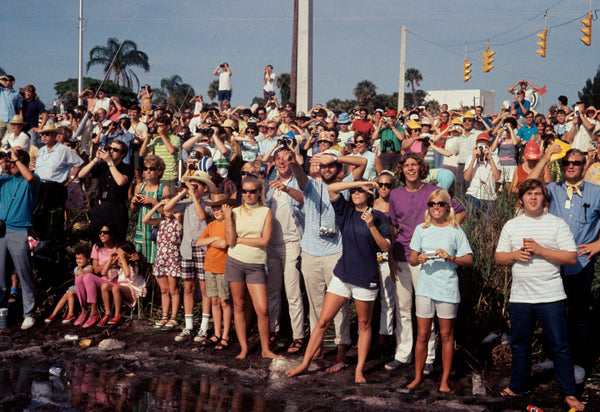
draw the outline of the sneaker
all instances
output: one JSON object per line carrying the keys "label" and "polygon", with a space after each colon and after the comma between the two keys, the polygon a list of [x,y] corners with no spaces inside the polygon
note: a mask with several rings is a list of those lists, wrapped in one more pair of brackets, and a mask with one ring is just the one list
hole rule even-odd
{"label": "sneaker", "polygon": [[35,318],[31,317],[25,317],[21,327],[22,330],[26,330],[32,327],[35,323]]}
{"label": "sneaker", "polygon": [[177,342],[181,342],[186,341],[190,339],[192,335],[192,330],[190,329],[185,328],[175,337],[175,341]]}
{"label": "sneaker", "polygon": [[578,385],[584,382],[586,376],[586,372],[584,368],[577,365],[574,366],[574,371],[575,383]]}
{"label": "sneaker", "polygon": [[424,365],[423,374],[424,375],[428,375],[432,373],[430,372],[433,372],[434,367],[432,363],[427,363]]}
{"label": "sneaker", "polygon": [[554,365],[552,360],[548,359],[543,360],[545,361],[536,364],[532,366],[532,370],[537,373],[543,373],[551,371],[554,369]]}
{"label": "sneaker", "polygon": [[201,329],[198,333],[194,338],[194,342],[203,342],[207,340],[208,338],[207,333],[208,332]]}
{"label": "sneaker", "polygon": [[54,317],[55,316],[51,315],[49,316],[43,321],[47,324],[51,323],[53,321]]}
{"label": "sneaker", "polygon": [[408,363],[407,362],[403,362],[394,359],[390,362],[386,364],[385,364],[384,368],[387,370],[394,370],[400,367],[401,366],[408,365]]}
{"label": "sneaker", "polygon": [[98,323],[97,327],[98,326],[105,326],[109,322],[110,318],[108,314],[105,314]]}
{"label": "sneaker", "polygon": [[90,316],[88,320],[81,326],[84,328],[88,328],[94,325],[100,320],[100,316],[98,315],[92,315],[94,316]]}
{"label": "sneaker", "polygon": [[78,326],[84,323],[85,320],[87,316],[87,313],[81,313],[77,318],[74,323],[74,326]]}
{"label": "sneaker", "polygon": [[114,325],[122,322],[122,320],[123,320],[121,316],[114,316],[113,318],[108,321],[109,326],[110,325]]}
{"label": "sneaker", "polygon": [[70,323],[76,318],[75,315],[68,315],[62,320],[62,324],[68,324]]}

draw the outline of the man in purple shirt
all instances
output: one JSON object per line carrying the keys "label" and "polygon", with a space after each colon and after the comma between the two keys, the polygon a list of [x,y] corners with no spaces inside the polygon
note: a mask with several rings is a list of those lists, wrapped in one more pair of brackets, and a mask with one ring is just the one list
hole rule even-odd
{"label": "man in purple shirt", "polygon": [[[396,347],[394,359],[385,365],[386,370],[392,370],[411,362],[413,342],[412,315],[413,289],[416,285],[420,270],[420,266],[410,266],[408,262],[410,253],[410,242],[416,227],[423,222],[424,214],[427,209],[427,198],[439,187],[421,182],[428,176],[429,166],[418,153],[409,152],[402,157],[396,169],[396,173],[405,186],[394,189],[390,194],[389,207],[389,215],[391,226],[393,258],[389,259],[390,271],[392,278],[396,283],[395,305],[396,321]],[[424,374],[432,372],[435,355],[435,334],[432,333],[428,348],[428,354]],[[465,217],[464,208],[453,199],[452,203],[459,225]]]}

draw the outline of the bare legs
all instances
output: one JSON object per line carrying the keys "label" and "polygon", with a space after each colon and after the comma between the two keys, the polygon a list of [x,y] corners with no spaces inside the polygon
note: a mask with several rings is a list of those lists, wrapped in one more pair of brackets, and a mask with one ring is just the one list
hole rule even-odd
{"label": "bare legs", "polygon": [[115,317],[121,316],[121,312],[122,302],[124,300],[129,303],[133,303],[133,297],[129,288],[121,285],[116,284],[112,286],[112,292],[114,300],[115,308]]}
{"label": "bare legs", "polygon": [[366,379],[364,378],[363,371],[371,342],[371,319],[373,310],[374,302],[369,300],[368,302],[355,300],[358,322],[358,327],[359,333],[357,346],[358,350],[358,356],[355,374],[355,383],[366,383]]}
{"label": "bare legs", "polygon": [[262,355],[263,358],[274,358],[279,357],[269,349],[269,320],[266,285],[262,284],[247,284],[244,282],[230,282],[230,287],[233,300],[235,326],[236,332],[241,348],[240,354],[235,357],[238,359],[243,359],[248,355],[246,310],[246,286],[247,288],[255,311],[257,315],[257,321],[261,345]]}
{"label": "bare legs", "polygon": [[179,290],[177,286],[177,278],[169,276],[165,276],[161,277],[157,277],[156,280],[159,285],[161,293],[162,318],[168,318],[169,312],[169,306],[171,309],[171,319],[175,319],[179,308],[180,300]]}
{"label": "bare legs", "polygon": [[[443,370],[442,377],[439,389],[440,392],[450,392],[449,382],[448,384],[454,353],[454,341],[453,332],[455,319],[442,319],[438,318],[440,329],[440,333],[442,345],[442,360]],[[430,337],[431,331],[432,318],[423,318],[417,317],[418,330],[417,339],[415,347],[415,377],[413,381],[407,385],[407,388],[413,388],[420,384],[423,379],[423,370],[425,365],[427,354],[427,345]]]}

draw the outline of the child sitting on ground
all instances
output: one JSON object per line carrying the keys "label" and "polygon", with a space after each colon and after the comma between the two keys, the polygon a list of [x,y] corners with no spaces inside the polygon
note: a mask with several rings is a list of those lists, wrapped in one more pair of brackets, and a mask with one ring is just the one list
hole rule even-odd
{"label": "child sitting on ground", "polygon": [[[77,294],[75,285],[73,285],[64,294],[49,317],[45,319],[45,323],[50,324],[55,317],[64,307],[68,302],[68,310],[67,315],[63,318],[62,323],[67,324],[71,322],[75,319],[74,310]],[[80,245],[75,249],[76,267],[74,270],[75,282],[76,283],[83,278],[83,274],[88,273],[93,273],[93,268],[90,262],[91,248],[87,245]],[[82,309],[81,316],[85,318],[86,310],[86,304],[80,302]]]}
{"label": "child sitting on ground", "polygon": [[115,313],[114,317],[107,322],[110,326],[122,322],[121,310],[123,302],[132,308],[136,305],[138,297],[143,297],[145,290],[145,279],[140,273],[140,268],[141,264],[134,246],[131,242],[122,242],[117,245],[117,251],[112,253],[110,258],[106,263],[102,269],[102,275],[112,279],[117,278],[117,284],[109,283],[102,284],[101,289],[103,300],[108,311],[110,299],[110,294],[112,294],[114,301]]}
{"label": "child sitting on ground", "polygon": [[224,277],[228,246],[225,240],[225,217],[222,210],[222,205],[227,204],[234,207],[237,203],[235,199],[228,198],[225,194],[213,194],[210,201],[205,201],[206,205],[211,207],[213,216],[216,220],[208,224],[206,228],[197,241],[196,246],[207,246],[204,265],[206,288],[206,294],[211,299],[214,328],[214,334],[200,343],[205,346],[215,345],[214,349],[221,350],[229,348],[229,337],[232,315],[229,284]]}
{"label": "child sitting on ground", "polygon": [[[162,318],[155,323],[155,328],[173,328],[179,325],[176,319],[180,301],[180,295],[178,285],[178,280],[181,276],[180,259],[180,245],[181,247],[183,217],[181,213],[168,212],[164,210],[164,206],[172,196],[169,196],[158,203],[143,217],[142,222],[147,225],[159,225],[156,238],[156,252],[153,273],[159,286],[161,293]],[[154,218],[153,215],[158,211],[162,216]],[[169,307],[171,307],[171,316],[169,320]]]}

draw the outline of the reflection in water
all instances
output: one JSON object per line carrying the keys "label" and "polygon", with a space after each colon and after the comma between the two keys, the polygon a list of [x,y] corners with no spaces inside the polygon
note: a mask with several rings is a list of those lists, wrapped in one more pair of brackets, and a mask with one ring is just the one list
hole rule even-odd
{"label": "reflection in water", "polygon": [[46,410],[52,405],[60,410],[82,411],[99,410],[124,411],[249,411],[259,412],[266,411],[267,405],[264,397],[225,387],[221,381],[215,382],[203,377],[199,382],[178,379],[168,375],[161,375],[152,379],[139,379],[133,374],[116,373],[109,374],[94,364],[79,364],[75,365],[67,363],[64,367],[64,374],[61,378],[49,377],[47,372],[36,371],[26,368],[18,368],[0,369],[0,386],[5,397],[14,394],[25,394],[30,397],[28,405],[9,405],[3,403],[3,407],[25,406],[28,411]]}

